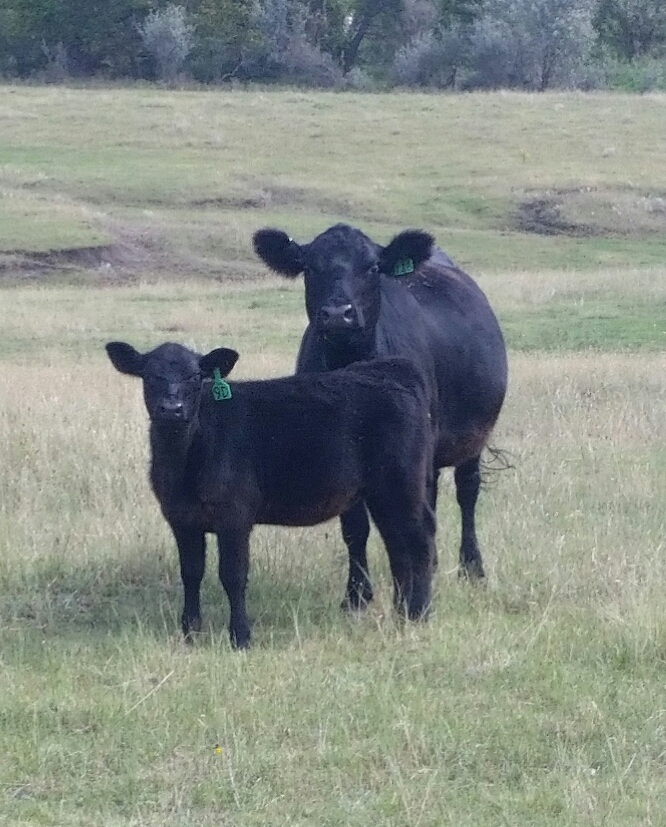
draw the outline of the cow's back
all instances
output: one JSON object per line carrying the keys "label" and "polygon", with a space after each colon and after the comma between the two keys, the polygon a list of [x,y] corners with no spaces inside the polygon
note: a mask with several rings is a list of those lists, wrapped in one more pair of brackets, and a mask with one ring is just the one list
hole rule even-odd
{"label": "cow's back", "polygon": [[[507,385],[507,365],[505,344],[497,319],[484,293],[472,278],[458,268],[447,266],[434,255],[412,276],[397,284],[389,278],[385,287],[386,311],[380,315],[380,326],[419,326],[427,343],[427,348],[434,362],[437,386],[439,437],[436,461],[439,466],[456,465],[478,454],[486,442],[502,407]],[[419,310],[415,312],[412,305],[404,301],[404,292],[409,292]]]}

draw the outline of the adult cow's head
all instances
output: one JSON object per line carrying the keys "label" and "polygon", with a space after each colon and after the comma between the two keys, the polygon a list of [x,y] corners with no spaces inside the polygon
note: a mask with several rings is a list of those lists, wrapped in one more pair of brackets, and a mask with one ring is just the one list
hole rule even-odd
{"label": "adult cow's head", "polygon": [[263,228],[254,234],[254,250],[270,268],[288,278],[304,274],[306,308],[309,320],[327,339],[336,343],[359,343],[373,335],[381,307],[381,275],[392,276],[405,273],[416,268],[430,256],[434,238],[424,232],[410,230],[400,233],[385,247],[378,245],[360,231],[347,225],[339,224],[328,229],[308,244],[300,245],[281,230]]}

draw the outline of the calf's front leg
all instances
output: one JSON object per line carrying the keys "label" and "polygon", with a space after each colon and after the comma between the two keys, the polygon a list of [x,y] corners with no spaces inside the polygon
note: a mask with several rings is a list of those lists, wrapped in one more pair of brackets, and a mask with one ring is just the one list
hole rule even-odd
{"label": "calf's front leg", "polygon": [[184,607],[181,622],[186,642],[192,643],[192,632],[199,632],[201,628],[200,597],[200,587],[205,568],[205,534],[199,530],[180,526],[172,526],[179,552],[181,576],[184,590]]}
{"label": "calf's front leg", "polygon": [[250,627],[246,611],[246,599],[245,594],[249,571],[249,541],[250,529],[225,528],[224,532],[218,532],[219,568],[219,577],[229,600],[230,608],[230,618],[229,631],[231,643],[234,648],[242,649],[249,648],[251,636]]}

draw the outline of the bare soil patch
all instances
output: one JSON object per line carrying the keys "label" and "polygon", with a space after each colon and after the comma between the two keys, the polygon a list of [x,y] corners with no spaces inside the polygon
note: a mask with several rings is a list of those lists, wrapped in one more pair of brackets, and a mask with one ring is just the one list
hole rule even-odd
{"label": "bare soil patch", "polygon": [[[195,237],[175,243],[168,224],[136,223],[113,221],[104,228],[113,239],[111,244],[89,247],[72,248],[46,251],[16,250],[0,252],[0,283],[9,284],[15,282],[85,279],[86,283],[123,284],[156,276],[177,279],[192,276],[201,276],[226,280],[259,275],[263,270],[258,263],[254,267],[250,263],[235,260],[231,252],[221,243],[218,255],[208,255],[201,248],[200,239]],[[206,234],[206,230],[193,228],[190,235]]]}
{"label": "bare soil patch", "polygon": [[666,193],[638,190],[631,187],[609,188],[585,186],[577,188],[550,190],[536,194],[520,203],[516,215],[516,225],[521,231],[543,235],[565,235],[573,237],[617,236],[624,237],[664,234],[666,230]]}

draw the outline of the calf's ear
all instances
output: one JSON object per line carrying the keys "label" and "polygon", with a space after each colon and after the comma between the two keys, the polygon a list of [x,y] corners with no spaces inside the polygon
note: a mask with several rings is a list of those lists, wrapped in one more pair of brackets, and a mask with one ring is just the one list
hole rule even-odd
{"label": "calf's ear", "polygon": [[406,230],[394,237],[388,246],[384,248],[380,256],[380,268],[383,273],[390,276],[408,274],[430,257],[434,243],[434,239],[430,234],[417,230]]}
{"label": "calf's ear", "polygon": [[204,376],[212,375],[215,368],[219,369],[222,378],[226,377],[231,371],[239,358],[239,354],[235,350],[226,348],[217,348],[205,355],[200,357],[199,362],[200,369]]}
{"label": "calf's ear", "polygon": [[128,344],[123,342],[108,342],[105,347],[107,353],[114,366],[119,372],[130,375],[141,377],[143,369],[144,356],[138,352],[135,348]]}
{"label": "calf's ear", "polygon": [[303,264],[301,247],[284,232],[280,230],[267,228],[255,232],[253,239],[254,248],[256,253],[271,269],[280,274],[292,278],[297,276],[303,271]]}

